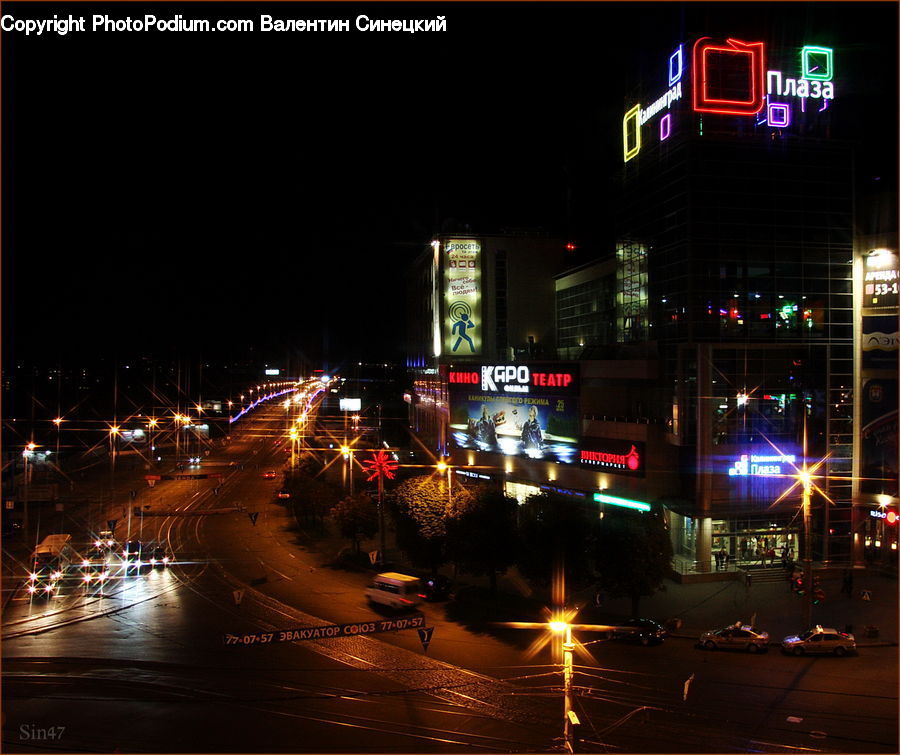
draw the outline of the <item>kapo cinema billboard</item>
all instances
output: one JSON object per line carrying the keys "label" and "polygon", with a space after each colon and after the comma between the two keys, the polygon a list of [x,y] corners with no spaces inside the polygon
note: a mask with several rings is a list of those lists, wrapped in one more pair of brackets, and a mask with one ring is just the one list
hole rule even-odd
{"label": "kapo cinema billboard", "polygon": [[450,430],[452,443],[459,448],[574,464],[578,463],[578,440],[580,433],[580,417],[578,403],[580,385],[578,365],[574,363],[536,364],[462,365],[447,368],[450,403]]}
{"label": "kapo cinema billboard", "polygon": [[481,273],[482,268],[481,241],[474,239],[449,239],[444,242],[443,263],[444,293],[444,353],[464,356],[481,354],[482,350]]}

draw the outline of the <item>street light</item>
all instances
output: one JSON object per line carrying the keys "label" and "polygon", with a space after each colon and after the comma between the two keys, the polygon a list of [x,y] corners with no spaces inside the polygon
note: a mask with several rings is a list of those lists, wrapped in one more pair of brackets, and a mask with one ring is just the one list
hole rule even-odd
{"label": "street light", "polygon": [[550,621],[549,627],[553,633],[563,636],[563,667],[564,689],[564,743],[568,752],[574,752],[574,727],[580,723],[572,707],[571,695],[573,675],[573,661],[574,645],[572,637],[572,625],[567,621],[558,620]]}

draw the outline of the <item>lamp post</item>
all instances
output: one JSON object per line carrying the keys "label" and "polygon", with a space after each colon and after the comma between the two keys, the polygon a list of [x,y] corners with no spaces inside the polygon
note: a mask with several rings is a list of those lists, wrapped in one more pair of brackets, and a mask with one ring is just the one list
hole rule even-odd
{"label": "lamp post", "polygon": [[56,463],[57,467],[61,472],[61,467],[59,454],[60,446],[60,434],[61,424],[63,421],[63,417],[57,417],[52,421],[56,427]]}
{"label": "lamp post", "polygon": [[572,626],[569,622],[557,620],[550,622],[550,628],[554,633],[563,635],[563,642],[562,647],[563,651],[564,709],[564,742],[567,752],[573,753],[575,749],[574,742],[574,727],[580,723],[576,714],[572,708],[572,693],[574,644],[572,637]]}
{"label": "lamp post", "polygon": [[28,513],[30,474],[29,462],[33,455],[36,445],[35,443],[29,441],[22,453],[24,466],[24,486],[23,509],[23,528],[27,534],[29,524]]}
{"label": "lamp post", "polygon": [[812,603],[814,588],[812,577],[811,523],[811,497],[812,487],[811,476],[806,467],[805,457],[803,468],[798,474],[798,478],[803,487],[802,498],[804,534],[804,583],[805,587],[803,608],[804,630],[809,628],[812,624],[811,619]]}
{"label": "lamp post", "polygon": [[[109,429],[108,433],[110,446],[110,504],[113,505],[115,498],[115,491],[114,487],[116,458],[116,438],[121,430],[117,425],[113,425]],[[130,508],[129,506],[128,529],[130,538]]]}
{"label": "lamp post", "polygon": [[436,465],[436,469],[442,474],[446,472],[448,485],[448,507],[452,505],[452,468],[444,459],[440,459]]}
{"label": "lamp post", "polygon": [[380,449],[372,454],[372,458],[363,463],[364,470],[368,474],[367,481],[378,480],[378,509],[380,552],[379,562],[383,564],[385,549],[385,531],[383,497],[383,478],[393,479],[399,466],[397,462],[389,457],[386,451]]}

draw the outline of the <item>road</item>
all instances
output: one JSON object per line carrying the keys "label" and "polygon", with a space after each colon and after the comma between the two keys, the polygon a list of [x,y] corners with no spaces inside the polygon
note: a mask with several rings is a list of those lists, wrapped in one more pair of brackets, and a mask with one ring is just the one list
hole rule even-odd
{"label": "road", "polygon": [[[415,631],[251,647],[225,647],[222,634],[359,621],[381,616],[362,597],[368,575],[335,569],[274,496],[279,481],[262,479],[262,471],[280,466],[286,457],[275,441],[283,429],[282,408],[262,406],[244,420],[228,446],[205,460],[202,468],[222,472],[223,480],[162,481],[137,499],[144,511],[168,514],[131,520],[135,535],[167,542],[179,561],[176,566],[116,581],[102,592],[76,587],[49,603],[15,598],[3,628],[4,748],[9,751],[296,752],[405,752],[544,751],[558,748],[562,715],[561,680],[540,632],[495,628],[461,618],[456,602],[425,605],[427,624],[435,630],[426,654]],[[856,658],[788,658],[775,650],[759,655],[701,651],[691,640],[677,637],[651,648],[611,642],[584,634],[578,651],[575,683],[584,749],[659,752],[783,751],[897,752],[897,648],[864,648]],[[98,523],[121,516],[121,509],[97,513]]]}

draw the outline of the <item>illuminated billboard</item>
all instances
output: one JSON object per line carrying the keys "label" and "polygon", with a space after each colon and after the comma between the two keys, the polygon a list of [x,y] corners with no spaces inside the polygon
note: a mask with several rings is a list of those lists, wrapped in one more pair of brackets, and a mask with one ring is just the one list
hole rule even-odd
{"label": "illuminated billboard", "polygon": [[578,440],[580,433],[580,415],[578,410],[579,376],[577,364],[567,363],[546,364],[511,364],[450,367],[447,373],[450,403],[450,435],[452,444],[459,448],[574,464],[579,463]]}
{"label": "illuminated billboard", "polygon": [[579,462],[582,467],[609,473],[644,478],[646,470],[646,451],[644,442],[616,439],[591,437],[581,439],[579,454]]}
{"label": "illuminated billboard", "polygon": [[814,121],[825,116],[835,98],[835,57],[833,48],[809,44],[801,48],[780,48],[759,40],[749,41],[731,37],[715,38],[701,37],[691,42],[680,44],[669,54],[659,55],[658,89],[642,102],[627,103],[622,125],[623,159],[626,163],[637,157],[644,147],[664,142],[675,134],[693,129],[702,136],[705,117],[734,118],[760,132],[791,129],[805,134]]}
{"label": "illuminated billboard", "polygon": [[444,291],[444,353],[463,356],[480,355],[482,351],[481,276],[482,265],[481,254],[481,242],[474,239],[449,239],[444,242],[443,261]]}
{"label": "illuminated billboard", "polygon": [[896,308],[900,302],[900,288],[898,284],[900,280],[900,266],[897,255],[887,250],[877,250],[864,258],[863,306],[869,308]]}

